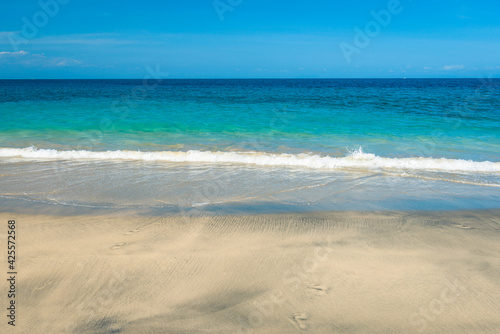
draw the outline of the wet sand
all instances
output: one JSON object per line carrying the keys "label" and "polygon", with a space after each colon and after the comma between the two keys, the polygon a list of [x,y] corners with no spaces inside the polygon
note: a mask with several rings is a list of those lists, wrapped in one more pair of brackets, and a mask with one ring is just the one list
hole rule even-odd
{"label": "wet sand", "polygon": [[[17,270],[16,327],[8,326],[5,315],[0,326],[1,333],[356,333],[500,333],[500,211],[479,211],[362,213],[356,212],[188,217],[177,216],[152,217],[108,215],[98,216],[49,216],[0,213],[4,228],[0,231],[3,265],[6,270],[7,219],[15,219],[17,226]],[[8,300],[3,292],[1,302],[5,314]],[[1,286],[4,293],[8,288],[5,278]]]}

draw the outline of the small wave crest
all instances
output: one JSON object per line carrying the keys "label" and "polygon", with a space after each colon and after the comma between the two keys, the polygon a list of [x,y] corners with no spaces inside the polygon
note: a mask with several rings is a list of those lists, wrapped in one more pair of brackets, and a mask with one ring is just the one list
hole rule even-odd
{"label": "small wave crest", "polygon": [[360,148],[343,157],[322,156],[310,153],[290,154],[282,154],[262,152],[217,152],[193,150],[187,151],[153,151],[149,152],[124,150],[104,151],[71,150],[65,151],[50,149],[38,149],[34,147],[26,148],[0,148],[0,158],[15,158],[53,160],[93,160],[116,161],[122,160],[139,161],[158,161],[184,163],[229,163],[265,166],[280,166],[301,167],[317,169],[366,169],[370,170],[387,169],[426,171],[500,173],[500,163],[496,162],[441,158],[416,157],[400,158],[393,158],[381,157],[370,153],[366,153]]}

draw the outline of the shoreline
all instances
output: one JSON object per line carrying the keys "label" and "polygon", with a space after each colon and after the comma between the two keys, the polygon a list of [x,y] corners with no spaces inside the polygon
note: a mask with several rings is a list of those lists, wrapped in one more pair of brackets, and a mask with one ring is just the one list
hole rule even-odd
{"label": "shoreline", "polygon": [[[418,204],[414,204],[415,208],[409,209],[395,209],[384,205],[385,202],[379,203],[363,202],[366,209],[360,210],[361,204],[356,204],[355,209],[342,203],[337,205],[339,209],[331,209],[332,205],[312,204],[295,204],[275,202],[234,202],[185,207],[177,205],[164,205],[154,206],[148,205],[136,207],[124,206],[99,207],[99,206],[75,204],[66,204],[55,202],[48,203],[38,200],[0,196],[0,214],[40,215],[51,216],[118,216],[150,217],[193,216],[231,216],[284,215],[288,214],[299,215],[307,215],[337,213],[426,213],[479,212],[500,211],[496,199],[479,207],[479,199],[470,198],[471,208],[456,207],[460,202],[453,205],[449,203],[433,204],[430,199],[419,202],[415,200]],[[405,207],[406,200],[401,205]]]}
{"label": "shoreline", "polygon": [[[90,216],[53,216],[0,213],[1,220],[15,219],[18,227],[19,275],[18,319],[15,329],[21,333],[162,333],[169,332],[252,333],[287,333],[305,330],[316,333],[489,333],[500,327],[500,257],[500,210],[466,210],[433,212],[323,212],[288,214],[222,215],[149,217],[111,214]],[[5,229],[0,232],[3,241],[7,239]]]}

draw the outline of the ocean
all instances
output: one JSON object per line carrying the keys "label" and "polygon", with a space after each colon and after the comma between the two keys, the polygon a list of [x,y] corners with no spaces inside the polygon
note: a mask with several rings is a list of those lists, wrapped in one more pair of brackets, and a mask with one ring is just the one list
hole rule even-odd
{"label": "ocean", "polygon": [[500,79],[247,79],[167,80],[0,80],[0,211],[34,208],[46,210],[141,210],[145,212],[285,212],[351,210],[358,211],[500,209]]}

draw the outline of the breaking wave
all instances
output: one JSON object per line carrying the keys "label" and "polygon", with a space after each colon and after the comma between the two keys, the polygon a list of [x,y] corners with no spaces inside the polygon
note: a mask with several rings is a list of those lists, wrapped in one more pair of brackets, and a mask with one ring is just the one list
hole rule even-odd
{"label": "breaking wave", "polygon": [[113,161],[120,160],[143,161],[153,161],[197,163],[229,163],[265,166],[280,166],[301,167],[317,169],[366,169],[370,170],[383,169],[426,171],[495,173],[500,172],[500,162],[478,161],[455,159],[419,157],[397,158],[380,157],[374,154],[366,153],[360,148],[342,157],[323,156],[311,153],[289,154],[282,154],[262,152],[217,152],[192,150],[188,151],[153,151],[149,152],[124,150],[106,151],[94,151],[80,150],[62,151],[51,149],[39,149],[32,147],[26,148],[0,148],[0,158],[15,158],[53,160],[96,160]]}

